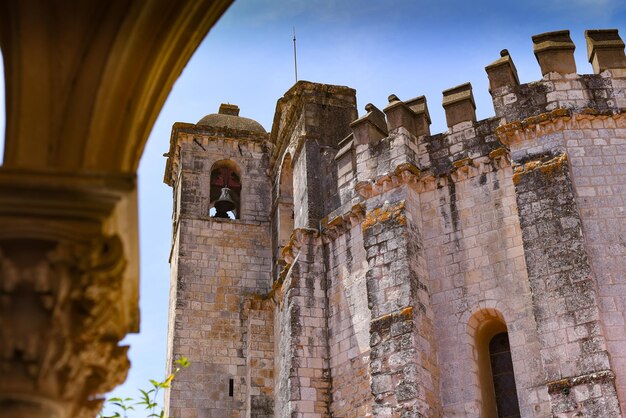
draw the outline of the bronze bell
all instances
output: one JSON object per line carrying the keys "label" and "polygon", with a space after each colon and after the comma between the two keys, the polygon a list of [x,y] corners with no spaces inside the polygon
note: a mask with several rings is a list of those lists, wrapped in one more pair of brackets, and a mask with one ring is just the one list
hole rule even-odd
{"label": "bronze bell", "polygon": [[215,203],[214,206],[216,210],[215,217],[218,218],[229,218],[228,212],[236,210],[236,202],[233,197],[232,190],[227,187],[221,188],[221,194],[219,198]]}

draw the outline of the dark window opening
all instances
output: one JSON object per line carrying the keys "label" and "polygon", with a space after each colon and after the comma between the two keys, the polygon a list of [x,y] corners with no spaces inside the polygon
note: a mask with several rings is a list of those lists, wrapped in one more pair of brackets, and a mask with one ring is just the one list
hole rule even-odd
{"label": "dark window opening", "polygon": [[234,379],[230,378],[232,379],[229,379],[229,397],[233,397],[234,395]]}
{"label": "dark window opening", "polygon": [[520,418],[520,413],[512,361],[508,336],[507,332],[502,332],[495,335],[489,342],[489,352],[492,374],[498,418]]}

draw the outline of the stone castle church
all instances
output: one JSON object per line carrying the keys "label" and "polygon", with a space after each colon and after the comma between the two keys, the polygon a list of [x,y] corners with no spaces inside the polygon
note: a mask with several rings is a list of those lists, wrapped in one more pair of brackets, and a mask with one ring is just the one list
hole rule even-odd
{"label": "stone castle church", "polygon": [[478,122],[470,83],[442,92],[448,131],[431,134],[428,106],[424,96],[404,101],[392,94],[382,110],[368,103],[365,116],[358,118],[355,89],[299,81],[278,100],[271,133],[255,121],[239,116],[238,106],[226,105],[195,123],[174,124],[164,180],[174,191],[168,362],[186,355],[192,366],[181,372],[166,395],[168,414],[182,418],[262,417],[621,417],[626,411],[626,56],[617,30],[586,31],[588,55],[594,74],[578,75],[568,30],[533,36],[534,50],[544,78],[522,85],[508,51],[486,68],[496,116]]}

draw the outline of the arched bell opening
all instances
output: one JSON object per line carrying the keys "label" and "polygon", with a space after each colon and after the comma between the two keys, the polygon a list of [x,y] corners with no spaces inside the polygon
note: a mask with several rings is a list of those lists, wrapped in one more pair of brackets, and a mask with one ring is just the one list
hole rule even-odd
{"label": "arched bell opening", "polygon": [[215,163],[212,167],[210,181],[210,216],[214,218],[233,219],[240,219],[240,206],[242,185],[241,180],[240,171],[236,163],[231,160],[222,160]]}

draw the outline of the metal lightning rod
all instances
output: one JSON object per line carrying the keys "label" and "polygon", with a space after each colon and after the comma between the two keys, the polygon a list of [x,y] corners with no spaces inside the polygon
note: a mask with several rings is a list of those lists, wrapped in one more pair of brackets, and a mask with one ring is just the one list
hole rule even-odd
{"label": "metal lightning rod", "polygon": [[297,62],[296,43],[296,38],[295,25],[293,28],[293,34],[294,54],[294,65],[295,75],[295,79],[296,83],[298,81],[297,68]]}

